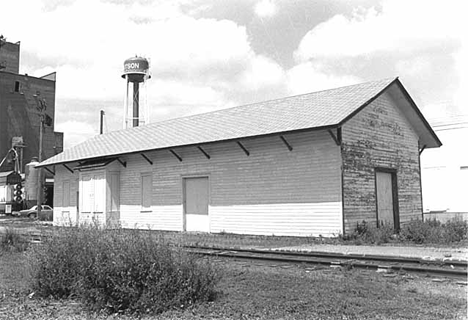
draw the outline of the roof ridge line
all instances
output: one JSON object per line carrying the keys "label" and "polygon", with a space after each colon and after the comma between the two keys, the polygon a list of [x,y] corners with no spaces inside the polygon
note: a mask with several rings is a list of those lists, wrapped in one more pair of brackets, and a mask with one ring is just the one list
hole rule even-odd
{"label": "roof ridge line", "polygon": [[210,111],[198,114],[189,115],[170,119],[164,120],[159,122],[155,122],[152,124],[160,123],[168,121],[177,119],[181,119],[195,116],[200,115],[208,114],[233,109],[244,107],[252,106],[253,105],[265,103],[292,98],[318,93],[350,87],[355,86],[368,84],[374,82],[378,82],[388,80],[388,81],[398,79],[398,77],[388,77],[390,78],[385,78],[378,80],[374,80],[348,85],[337,87],[326,89],[315,91],[289,96],[261,101],[235,106],[227,108]]}
{"label": "roof ridge line", "polygon": [[172,118],[164,120],[157,122],[150,123],[144,126],[122,129],[117,130],[109,132],[109,134],[113,132],[119,132],[123,130],[127,130],[137,128],[143,128],[149,126],[156,126],[159,124],[167,123],[172,121],[184,119],[199,116],[230,110],[238,108],[249,107],[254,105],[272,102],[286,99],[291,98],[299,97],[308,95],[318,93],[340,89],[355,86],[368,84],[374,82],[389,81],[391,80],[392,82],[398,78],[398,76],[394,77],[383,78],[379,80],[374,80],[348,85],[337,87],[316,91],[278,98],[240,105],[235,106],[227,108],[210,111],[197,114],[188,115],[180,117]]}

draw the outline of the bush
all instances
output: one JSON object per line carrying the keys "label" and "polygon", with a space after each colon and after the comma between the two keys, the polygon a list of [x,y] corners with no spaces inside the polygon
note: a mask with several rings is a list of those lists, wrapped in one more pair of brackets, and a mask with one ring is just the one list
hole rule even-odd
{"label": "bush", "polygon": [[41,212],[41,214],[38,218],[39,221],[53,221],[53,212]]}
{"label": "bush", "polygon": [[67,298],[75,293],[78,288],[78,282],[84,275],[83,269],[89,262],[91,251],[90,246],[94,241],[96,237],[92,234],[96,230],[89,229],[80,231],[76,228],[70,228],[66,230],[59,230],[50,237],[43,240],[43,244],[39,247],[35,247],[29,254],[30,268],[33,281],[31,285],[33,290],[40,296],[58,298]]}
{"label": "bush", "polygon": [[81,227],[79,228],[69,228],[45,242],[44,246],[35,250],[32,254],[33,268],[33,288],[40,296],[52,296],[56,298],[78,297],[92,309],[112,312],[143,313],[159,313],[172,308],[179,308],[200,301],[212,300],[215,295],[215,286],[219,280],[218,273],[210,262],[170,246],[161,239],[148,233],[135,230],[101,230],[95,227]]}
{"label": "bush", "polygon": [[437,220],[412,220],[403,226],[400,235],[403,240],[411,241],[419,244],[426,243],[452,243],[461,241],[467,238],[468,226],[467,222],[459,218],[455,218],[448,221],[444,224]]}
{"label": "bush", "polygon": [[463,220],[460,218],[455,218],[446,222],[444,226],[445,228],[445,240],[448,242],[458,242],[464,240],[468,238],[468,222]]}
{"label": "bush", "polygon": [[3,234],[1,240],[0,245],[1,251],[5,251],[9,252],[13,251],[17,252],[21,252],[25,251],[28,247],[28,243],[27,239],[23,236],[19,234],[14,230],[9,228],[5,228],[5,234]]}
{"label": "bush", "polygon": [[382,224],[378,227],[363,220],[361,223],[357,223],[356,227],[353,233],[343,238],[345,240],[349,240],[353,241],[357,244],[366,243],[377,244],[386,243],[390,241],[395,232],[393,228]]}
{"label": "bush", "polygon": [[400,232],[400,235],[403,240],[411,241],[415,243],[420,244],[428,242],[434,242],[440,239],[440,233],[441,229],[440,226],[440,222],[436,220],[428,220],[424,221],[420,220],[411,220],[410,222],[404,225]]}

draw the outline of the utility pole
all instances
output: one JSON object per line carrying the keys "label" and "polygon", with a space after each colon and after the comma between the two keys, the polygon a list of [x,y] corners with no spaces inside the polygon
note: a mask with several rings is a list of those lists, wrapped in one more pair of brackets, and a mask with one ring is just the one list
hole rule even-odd
{"label": "utility pole", "polygon": [[[40,92],[38,92],[34,95],[37,105],[37,109],[39,112],[40,121],[39,144],[39,150],[38,159],[39,163],[42,162],[43,137],[45,118],[46,120],[46,115],[45,111],[47,107],[46,102],[44,98],[40,99]],[[38,174],[37,197],[37,217],[39,218],[41,213],[42,205],[42,196],[43,192],[42,179],[42,168],[38,168]]]}
{"label": "utility pole", "polygon": [[[38,168],[38,176],[37,197],[37,218],[39,218],[41,213],[42,205],[42,196],[43,192],[42,179],[42,168]],[[44,120],[44,114],[40,114],[40,123],[39,144],[39,152],[38,159],[39,163],[42,162],[42,154],[43,142]]]}
{"label": "utility pole", "polygon": [[[6,44],[6,39],[1,33],[0,36],[0,48]],[[5,69],[6,67],[6,65],[2,65],[0,61],[0,69]]]}

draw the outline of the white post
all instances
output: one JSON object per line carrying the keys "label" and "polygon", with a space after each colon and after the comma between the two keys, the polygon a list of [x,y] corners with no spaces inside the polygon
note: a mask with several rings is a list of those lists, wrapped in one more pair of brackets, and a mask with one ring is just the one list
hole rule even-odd
{"label": "white post", "polygon": [[124,101],[123,124],[123,129],[125,129],[127,128],[128,112],[128,104],[129,88],[129,84],[128,75],[125,76],[126,80],[126,93]]}

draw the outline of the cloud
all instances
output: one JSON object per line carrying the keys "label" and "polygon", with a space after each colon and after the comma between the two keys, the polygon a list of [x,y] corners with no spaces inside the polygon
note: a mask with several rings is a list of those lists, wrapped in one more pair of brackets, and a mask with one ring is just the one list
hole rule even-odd
{"label": "cloud", "polygon": [[405,74],[413,76],[422,75],[425,77],[429,77],[432,70],[432,64],[430,59],[426,56],[417,56],[405,59],[397,62],[396,67],[398,74]]}
{"label": "cloud", "polygon": [[270,0],[262,0],[258,2],[257,2],[254,9],[255,13],[255,14],[261,18],[267,17],[271,17],[275,15],[277,11],[277,8],[275,4]]}
{"label": "cloud", "polygon": [[66,139],[65,145],[69,147],[78,144],[95,135],[99,133],[96,129],[97,127],[94,128],[89,124],[79,121],[71,120],[59,123],[55,126],[55,131],[62,132],[67,132],[63,139]]}
{"label": "cloud", "polygon": [[287,85],[289,94],[295,95],[296,94],[300,94],[328,89],[343,86],[355,84],[363,81],[359,77],[343,74],[334,74],[322,70],[320,65],[310,62],[306,62],[295,66],[287,71]]}
{"label": "cloud", "polygon": [[314,27],[303,37],[294,54],[297,65],[308,63],[319,65],[321,70],[328,75],[353,76],[368,80],[399,76],[422,110],[425,105],[444,101],[453,104],[454,100],[464,101],[465,93],[460,89],[454,98],[454,92],[461,88],[466,77],[461,66],[466,66],[467,55],[461,53],[466,39],[463,26],[464,1],[454,0],[449,2],[416,0],[412,1],[392,0],[383,0],[378,8],[356,8],[350,15],[338,14]]}
{"label": "cloud", "polygon": [[465,70],[468,70],[468,35],[465,33],[463,40],[462,48],[458,52],[454,53],[453,58],[455,62],[455,67],[459,72],[459,79],[458,86],[455,90],[454,95],[454,99],[455,103],[459,106],[460,110],[459,112],[463,114],[468,116],[468,94],[467,90],[468,86],[468,72]]}
{"label": "cloud", "polygon": [[[15,15],[7,15],[2,20],[2,31],[11,39],[20,39],[22,43],[22,51],[31,61],[25,65],[28,74],[42,75],[45,64],[57,72],[60,82],[57,89],[57,96],[62,97],[105,100],[111,98],[120,99],[123,91],[118,90],[123,61],[127,58],[136,54],[146,56],[151,61],[151,71],[158,79],[195,79],[199,82],[223,82],[235,77],[245,69],[256,56],[251,48],[245,27],[228,20],[204,19],[196,19],[178,12],[178,7],[169,1],[120,5],[115,3],[84,0],[59,6],[55,6],[53,10],[45,10],[37,1],[25,14],[24,18],[28,20],[28,27],[18,26]],[[18,11],[26,2],[19,0],[10,5],[5,11]],[[30,25],[35,25],[35,33],[30,32]]]}
{"label": "cloud", "polygon": [[[57,71],[56,97],[60,103],[67,106],[67,112],[76,112],[70,108],[84,108],[84,113],[91,117],[98,105],[105,105],[112,112],[105,112],[110,117],[114,115],[120,119],[110,121],[114,129],[120,129],[123,116],[118,114],[122,109],[125,92],[125,81],[120,77],[125,59],[136,54],[150,59],[150,71],[154,77],[147,84],[150,119],[162,119],[191,113],[195,110],[210,110],[232,105],[243,100],[248,92],[276,87],[283,77],[283,70],[277,63],[264,56],[257,55],[252,49],[246,27],[229,20],[206,18],[195,18],[182,12],[179,5],[188,1],[96,1],[88,0],[60,2],[56,1],[32,2],[24,0],[7,3],[3,8],[6,12],[20,12],[22,7],[29,6],[22,17],[29,24],[18,24],[16,15],[4,15],[0,22],[1,28],[10,41],[22,41],[22,57],[21,72],[38,76]],[[79,126],[63,127],[67,138],[67,131],[79,129]],[[57,121],[63,121],[64,117],[56,116]],[[94,103],[79,103],[80,100]],[[36,29],[31,33],[31,25]]]}
{"label": "cloud", "polygon": [[[170,1],[92,0],[42,1],[17,0],[7,2],[1,7],[4,12],[22,12],[21,18],[29,23],[19,24],[17,15],[5,14],[0,20],[0,30],[11,41],[21,41],[21,72],[39,76],[57,70],[57,126],[65,131],[65,140],[75,141],[73,130],[80,130],[80,126],[62,126],[71,117],[62,114],[73,114],[75,120],[98,128],[98,111],[104,107],[110,130],[121,129],[125,82],[120,76],[124,60],[136,54],[150,59],[152,78],[147,84],[149,114],[152,122],[189,114],[340,86],[375,79],[400,75],[408,88],[413,97],[424,91],[425,100],[450,99],[455,87],[457,101],[467,101],[462,85],[466,86],[466,78],[459,70],[466,67],[467,54],[460,51],[460,39],[463,34],[460,24],[463,12],[460,1],[444,3],[432,1],[383,1],[378,8],[356,9],[351,15],[339,14],[317,25],[306,19],[311,28],[298,44],[278,41],[275,50],[289,56],[287,64],[265,49],[273,42],[253,37],[255,25],[249,22],[254,14],[263,19],[278,15],[278,19],[269,20],[267,31],[271,33],[281,27],[277,0],[244,0],[241,7],[250,8],[247,13],[238,14],[239,8],[224,3],[215,5],[231,10],[225,15],[203,14],[207,9],[216,7],[213,2],[205,0],[180,0]],[[289,2],[280,2],[289,11],[291,20],[304,15],[303,8]],[[233,19],[239,15],[244,24],[225,19],[226,15]],[[84,125],[83,135],[91,135]],[[291,55],[293,46],[297,50]]]}
{"label": "cloud", "polygon": [[244,70],[244,71],[240,77],[240,86],[247,90],[258,90],[265,87],[272,87],[280,85],[284,82],[285,74],[284,69],[273,60],[267,57],[260,55],[258,55],[249,60],[249,64]]}
{"label": "cloud", "polygon": [[462,1],[449,1],[450,4],[438,1],[429,1],[417,0],[413,1],[393,0],[382,1],[382,8],[379,12],[376,8],[355,10],[351,16],[337,15],[327,21],[320,24],[306,34],[295,53],[296,60],[301,62],[317,58],[333,58],[362,56],[392,52],[396,55],[405,56],[418,52],[444,47],[448,50],[452,50],[460,45],[459,39],[462,34]]}

